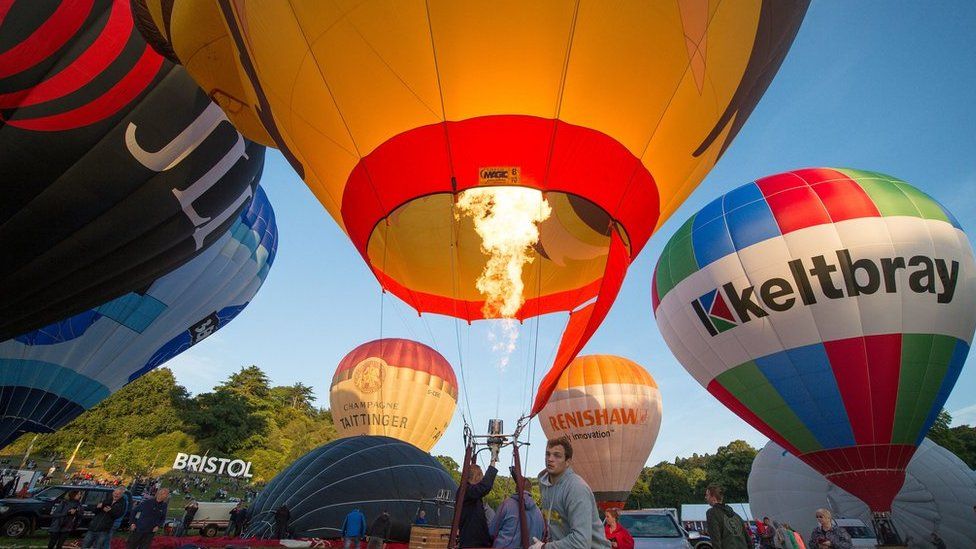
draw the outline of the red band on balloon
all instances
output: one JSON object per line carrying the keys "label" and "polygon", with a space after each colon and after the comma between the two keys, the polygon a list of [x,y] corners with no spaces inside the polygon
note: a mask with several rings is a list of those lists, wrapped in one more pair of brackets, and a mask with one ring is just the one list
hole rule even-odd
{"label": "red band on balloon", "polygon": [[93,43],[69,65],[54,75],[31,88],[0,95],[0,108],[8,108],[23,107],[38,104],[65,96],[83,87],[103,72],[119,56],[131,35],[133,23],[129,1],[117,1],[112,3],[112,9],[107,23]]}
{"label": "red band on balloon", "polygon": [[[64,1],[48,19],[33,32],[28,38],[6,51],[0,54],[0,78],[7,77],[31,68],[57,51],[75,36],[91,11],[94,0]],[[10,5],[0,7],[0,14],[5,16],[10,7]]]}
{"label": "red band on balloon", "polygon": [[60,131],[82,127],[97,122],[115,114],[145,90],[158,73],[163,63],[162,57],[147,46],[134,68],[118,83],[97,99],[79,108],[63,113],[39,118],[7,121],[8,125],[24,129],[38,131]]}

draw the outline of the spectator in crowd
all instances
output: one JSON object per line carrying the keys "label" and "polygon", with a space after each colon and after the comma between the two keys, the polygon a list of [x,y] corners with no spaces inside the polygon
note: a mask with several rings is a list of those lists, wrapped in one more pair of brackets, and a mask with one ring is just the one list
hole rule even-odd
{"label": "spectator in crowd", "polygon": [[79,490],[72,490],[67,492],[65,496],[53,506],[51,513],[52,521],[48,530],[49,536],[48,549],[61,549],[68,536],[76,527],[80,516],[82,512],[82,507],[80,502],[82,494]]}
{"label": "spectator in crowd", "polygon": [[837,526],[833,523],[832,514],[829,510],[821,508],[817,510],[815,514],[818,524],[811,533],[809,540],[807,545],[812,549],[852,549],[853,547],[851,538],[847,531]]}
{"label": "spectator in crowd", "polygon": [[367,549],[382,549],[387,539],[389,539],[392,522],[389,514],[387,510],[383,510],[370,526],[368,532],[369,539]]}
{"label": "spectator in crowd", "polygon": [[127,510],[128,504],[124,497],[124,489],[117,488],[96,507],[94,516],[90,522],[82,544],[82,549],[109,549],[115,523],[123,517]]}
{"label": "spectator in crowd", "polygon": [[364,515],[358,508],[355,508],[347,514],[341,526],[341,536],[343,540],[343,548],[346,549],[358,548],[362,539],[366,534],[366,519]]}
{"label": "spectator in crowd", "polygon": [[242,502],[238,502],[236,506],[230,511],[230,519],[227,531],[227,535],[231,537],[239,537],[243,531],[245,522],[248,517],[248,513],[247,509]]}
{"label": "spectator in crowd", "polygon": [[197,501],[191,497],[188,502],[184,507],[184,512],[176,533],[177,538],[184,536],[189,529],[192,522],[199,508]]}
{"label": "spectator in crowd", "polygon": [[707,530],[716,549],[748,549],[752,545],[743,520],[732,508],[724,503],[724,490],[722,486],[713,484],[707,487],[705,497],[706,501],[710,506],[706,513]]}
{"label": "spectator in crowd", "polygon": [[605,534],[614,549],[634,549],[634,540],[630,533],[619,522],[619,509],[615,508],[611,508],[606,510],[604,527],[605,529]]}
{"label": "spectator in crowd", "polygon": [[131,532],[127,541],[127,549],[150,549],[152,541],[155,535],[163,525],[167,516],[169,492],[169,488],[162,488],[155,492],[154,497],[145,499],[133,509],[130,528]]}
{"label": "spectator in crowd", "polygon": [[[489,534],[494,540],[492,546],[496,548],[521,548],[521,530],[518,495],[517,491],[501,503],[495,516],[489,525]],[[534,538],[542,538],[544,534],[544,520],[541,512],[528,491],[523,491],[524,506],[528,531],[528,541]]]}
{"label": "spectator in crowd", "polygon": [[285,539],[288,534],[288,529],[290,518],[290,512],[286,504],[282,504],[275,512],[275,537],[278,539]]}
{"label": "spectator in crowd", "polygon": [[768,516],[763,518],[762,522],[758,524],[759,530],[760,545],[761,549],[775,549],[774,536],[775,538],[775,530],[770,518]]}

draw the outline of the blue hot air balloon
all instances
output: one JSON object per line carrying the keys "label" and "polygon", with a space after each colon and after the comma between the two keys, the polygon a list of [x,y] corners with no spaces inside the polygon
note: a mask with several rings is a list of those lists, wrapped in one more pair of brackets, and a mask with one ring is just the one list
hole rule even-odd
{"label": "blue hot air balloon", "polygon": [[273,210],[263,190],[259,186],[254,197],[227,232],[201,254],[177,269],[155,280],[145,290],[129,293],[66,319],[0,343],[0,449],[25,432],[51,432],[63,426],[125,385],[207,337],[239,314],[261,287],[274,260],[277,244],[277,232]]}

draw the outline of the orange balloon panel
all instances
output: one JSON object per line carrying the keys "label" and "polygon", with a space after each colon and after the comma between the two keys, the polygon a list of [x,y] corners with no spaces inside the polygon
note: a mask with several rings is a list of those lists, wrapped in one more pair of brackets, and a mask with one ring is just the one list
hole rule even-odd
{"label": "orange balloon panel", "polygon": [[609,355],[579,356],[565,369],[549,402],[538,416],[548,440],[568,435],[574,448],[572,466],[589,484],[602,507],[623,506],[652,449],[660,428],[662,413],[661,394],[655,381],[643,367],[625,358]]}
{"label": "orange balloon panel", "polygon": [[136,0],[144,33],[155,46],[181,62],[247,137],[279,147],[328,211],[345,230],[384,287],[416,308],[472,320],[483,317],[483,298],[474,285],[486,261],[469,218],[455,216],[456,193],[477,186],[519,185],[544,190],[555,212],[541,228],[541,240],[521,277],[530,292],[518,318],[578,307],[599,293],[613,230],[625,240],[628,258],[634,258],[654,231],[701,181],[742,126],[780,65],[806,11],[806,2],[681,0],[672,2],[387,0],[344,1]]}
{"label": "orange balloon panel", "polygon": [[330,391],[330,401],[334,424],[341,437],[360,435],[381,435],[400,439],[426,451],[430,450],[444,433],[452,418],[457,401],[457,381],[452,367],[443,356],[433,349],[420,343],[404,339],[379,339],[359,346],[344,357],[334,375]]}

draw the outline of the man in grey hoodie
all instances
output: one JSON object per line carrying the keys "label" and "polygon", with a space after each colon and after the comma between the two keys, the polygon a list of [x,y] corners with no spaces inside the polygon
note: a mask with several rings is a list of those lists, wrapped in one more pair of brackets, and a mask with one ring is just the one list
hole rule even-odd
{"label": "man in grey hoodie", "polygon": [[541,493],[543,513],[545,517],[551,542],[544,542],[534,539],[530,549],[576,549],[599,548],[610,549],[611,545],[606,538],[593,493],[584,480],[573,471],[571,465],[573,453],[572,445],[567,436],[547,441],[546,454],[546,469],[538,475]]}

